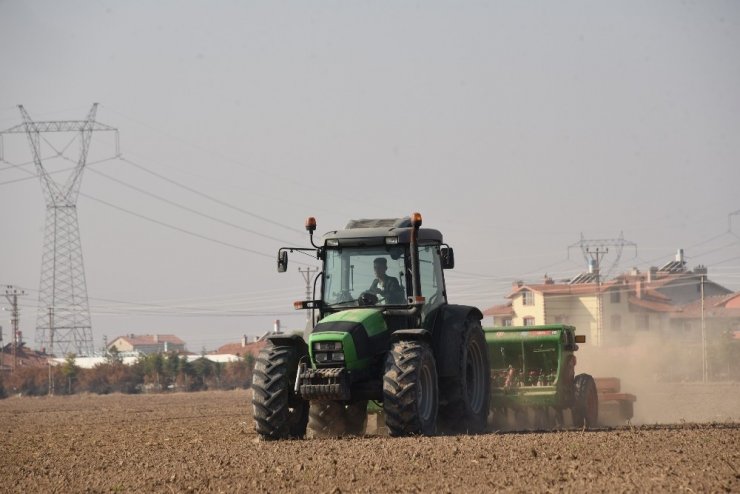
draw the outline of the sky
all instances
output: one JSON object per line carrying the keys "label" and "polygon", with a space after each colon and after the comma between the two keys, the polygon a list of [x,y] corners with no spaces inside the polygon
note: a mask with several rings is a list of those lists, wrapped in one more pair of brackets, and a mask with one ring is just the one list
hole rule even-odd
{"label": "sky", "polygon": [[[177,334],[196,352],[267,332],[278,318],[284,329],[303,329],[305,313],[293,311],[292,301],[304,298],[305,282],[299,270],[318,265],[313,258],[292,255],[288,272],[277,274],[275,256],[280,246],[309,246],[303,226],[306,216],[317,217],[317,234],[343,227],[351,218],[398,217],[421,211],[425,226],[439,229],[455,251],[456,269],[446,272],[449,301],[483,308],[504,302],[514,280],[568,279],[587,269],[578,241],[623,238],[626,244],[616,265],[619,249],[612,245],[601,266],[610,274],[667,263],[683,247],[690,268],[706,264],[711,280],[740,291],[740,3],[732,1],[523,2],[253,1],[0,1],[0,43],[5,46],[0,91],[0,131],[21,123],[20,103],[34,120],[82,120],[97,102],[97,121],[119,129],[120,156],[111,132],[93,134],[77,207],[95,345],[125,334]],[[44,198],[24,134],[3,135],[3,161],[0,165],[0,284],[21,287],[21,330],[33,346],[45,219]],[[53,134],[42,145],[45,167],[61,179],[80,151],[73,135]],[[9,340],[10,312],[0,312],[5,341]]]}

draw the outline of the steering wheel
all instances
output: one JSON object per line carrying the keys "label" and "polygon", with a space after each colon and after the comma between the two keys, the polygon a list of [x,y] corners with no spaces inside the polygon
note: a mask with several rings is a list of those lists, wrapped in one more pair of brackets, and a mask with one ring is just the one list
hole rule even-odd
{"label": "steering wheel", "polygon": [[378,302],[378,297],[376,294],[366,291],[362,292],[358,300],[358,304],[361,306],[365,306],[376,305]]}

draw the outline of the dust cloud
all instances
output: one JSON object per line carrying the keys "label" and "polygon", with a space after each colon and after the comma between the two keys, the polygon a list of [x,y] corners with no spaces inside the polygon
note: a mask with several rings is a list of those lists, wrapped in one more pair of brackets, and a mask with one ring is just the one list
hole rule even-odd
{"label": "dust cloud", "polygon": [[685,422],[723,422],[740,420],[740,383],[727,381],[701,382],[702,368],[701,346],[692,343],[672,340],[660,335],[632,333],[624,344],[605,347],[595,347],[587,343],[581,345],[577,355],[576,373],[588,373],[595,377],[618,377],[621,381],[621,392],[637,395],[632,424],[678,423]]}

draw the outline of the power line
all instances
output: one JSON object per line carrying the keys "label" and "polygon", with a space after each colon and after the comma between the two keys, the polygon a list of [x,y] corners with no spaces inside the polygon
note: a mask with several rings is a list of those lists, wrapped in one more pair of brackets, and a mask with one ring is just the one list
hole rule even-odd
{"label": "power line", "polygon": [[[21,167],[29,163],[17,165],[12,165],[20,170],[29,174],[29,176],[23,178],[15,179],[3,182],[0,182],[0,186],[36,179],[40,177],[40,175],[24,168]],[[46,173],[46,175],[54,175],[63,173],[68,172],[74,170],[76,166],[67,168],[49,172]],[[115,159],[115,157],[110,157],[92,162],[86,164],[86,168],[87,167],[109,161]],[[48,159],[50,158],[42,158],[42,161]]]}
{"label": "power line", "polygon": [[[10,162],[5,160],[4,158],[0,157],[0,162],[4,162],[9,164],[9,166],[4,167],[0,169],[0,171],[3,171],[16,168],[20,169],[21,168],[28,165],[33,164],[34,164],[34,161],[28,161],[24,163],[16,164],[14,164]],[[49,159],[47,158],[42,158],[45,159]]]}
{"label": "power line", "polygon": [[167,177],[124,157],[118,158],[124,162],[154,176],[190,192],[219,204],[273,225],[286,229],[295,233],[303,233],[297,229],[252,212],[219,199]]}
{"label": "power line", "polygon": [[[113,204],[85,193],[79,192],[82,196],[105,205],[109,207],[170,229],[196,237],[240,250],[262,256],[272,258],[272,255],[226,242],[173,225],[164,222],[129,210]],[[149,195],[155,196],[159,199],[208,218],[251,233],[280,242],[289,243],[289,242],[273,237],[229,223],[219,219],[178,204],[113,178],[101,172],[93,170],[99,174]],[[7,182],[0,182],[0,185],[37,178],[39,176],[31,171],[20,168],[32,176],[23,179],[19,179]],[[115,159],[115,157],[110,157],[88,164],[92,165]],[[73,168],[48,173],[49,175],[66,171],[72,170]],[[309,264],[296,261],[297,264],[308,266]]]}
{"label": "power line", "polygon": [[[220,156],[224,160],[240,167],[248,169],[274,179],[278,179],[281,183],[288,182],[303,189],[304,183],[289,176],[282,176],[273,172],[249,165],[228,156],[219,150],[215,149],[210,149],[195,143],[190,140],[184,139],[161,129],[133,118],[113,109],[106,105],[108,110],[149,129],[154,130],[170,138],[183,143],[195,149],[202,151],[207,152],[209,156],[214,155]],[[332,191],[327,194],[346,200],[359,200],[354,196],[345,196]],[[372,201],[372,198],[364,198],[361,203],[366,204]],[[293,229],[284,225],[279,225],[286,228]]]}
{"label": "power line", "polygon": [[[220,240],[185,229],[147,216],[127,209],[108,202],[99,198],[80,192],[80,195],[86,198],[105,205],[122,212],[164,227],[170,229],[198,238],[246,252],[269,258],[274,258],[273,255]],[[308,265],[308,264],[295,261],[297,264]]]}
{"label": "power line", "polygon": [[[154,302],[137,302],[97,297],[87,297],[92,301],[105,302],[92,304],[93,313],[121,314],[134,312],[138,315],[145,311],[148,315],[187,314],[199,311],[213,311],[217,309],[221,312],[228,312],[236,314],[247,312],[252,313],[256,310],[264,310],[270,307],[275,307],[275,310],[282,310],[286,305],[286,300],[291,300],[288,295],[295,291],[282,288],[274,288],[276,289],[215,295],[208,297],[193,297],[182,299],[167,299]],[[257,308],[244,308],[245,303]],[[37,292],[37,290],[29,289],[28,291]]]}
{"label": "power line", "polygon": [[274,256],[269,254],[244,247],[210,237],[173,225],[164,222],[124,208],[87,194],[80,192],[80,195],[96,202],[100,203],[117,210],[150,222],[158,225],[190,235],[194,237],[209,241],[225,246],[264,257],[273,258]]}
{"label": "power line", "polygon": [[285,240],[268,235],[259,232],[221,219],[181,204],[145,190],[97,170],[91,169],[90,171],[107,179],[113,181],[138,192],[189,212],[233,228],[271,240],[285,244],[291,243]]}

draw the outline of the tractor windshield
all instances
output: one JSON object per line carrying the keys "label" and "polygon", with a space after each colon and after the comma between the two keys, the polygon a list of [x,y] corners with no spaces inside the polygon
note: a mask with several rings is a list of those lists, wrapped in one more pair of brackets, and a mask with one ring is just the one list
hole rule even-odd
{"label": "tractor windshield", "polygon": [[344,306],[371,305],[402,305],[406,303],[406,288],[408,284],[405,274],[407,265],[405,248],[401,246],[380,246],[378,247],[351,247],[327,249],[324,266],[323,300],[326,305],[339,307]]}

